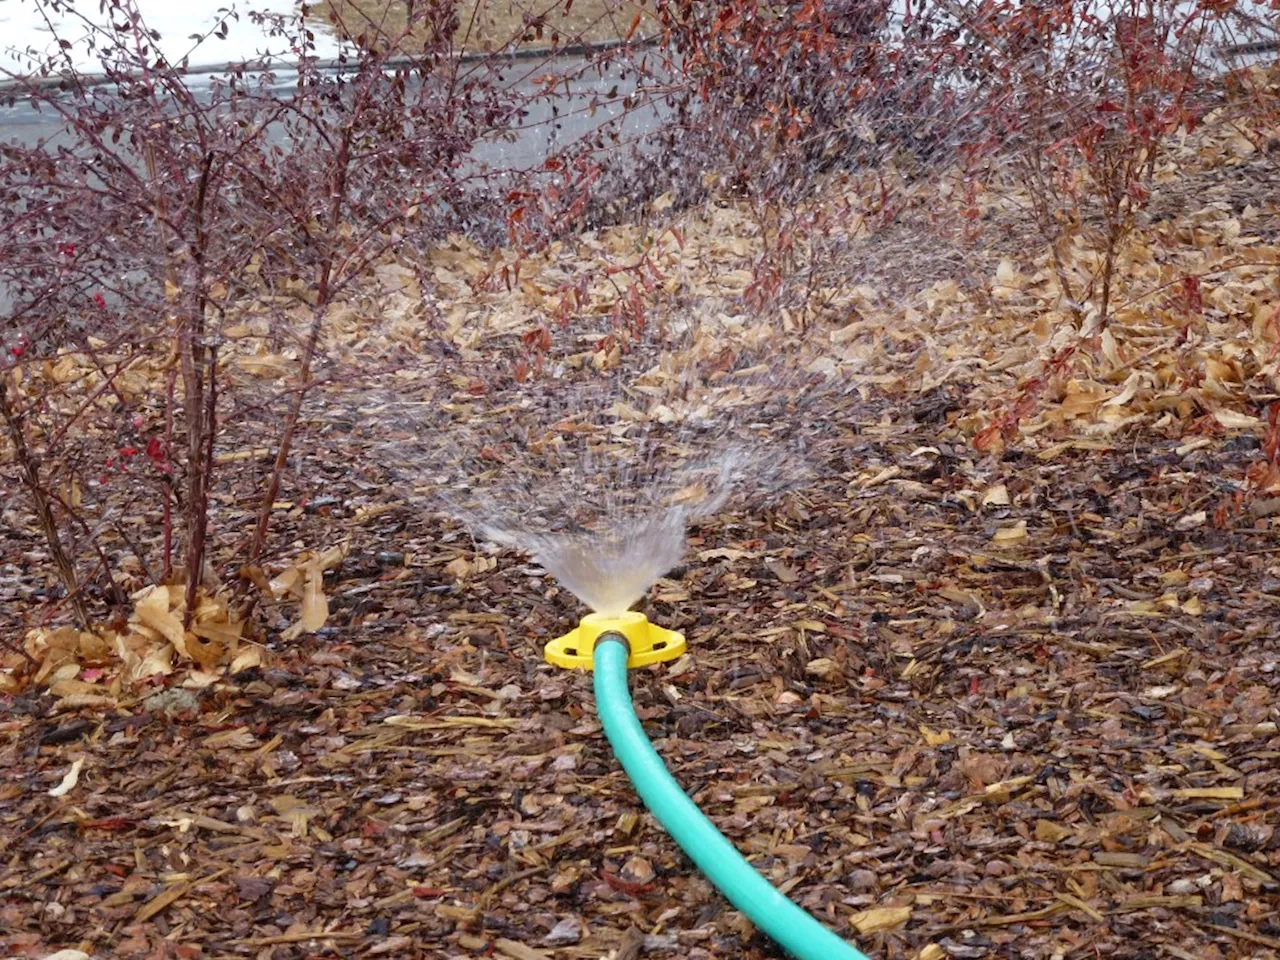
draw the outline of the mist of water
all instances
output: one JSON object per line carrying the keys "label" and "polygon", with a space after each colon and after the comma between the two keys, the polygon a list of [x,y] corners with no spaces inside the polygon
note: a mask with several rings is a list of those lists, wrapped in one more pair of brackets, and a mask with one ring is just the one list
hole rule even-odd
{"label": "mist of water", "polygon": [[[661,576],[680,564],[684,554],[688,524],[719,512],[736,491],[770,489],[803,476],[804,464],[792,460],[787,470],[765,468],[764,458],[744,448],[727,447],[716,452],[716,464],[704,459],[695,464],[643,474],[625,470],[622,481],[612,478],[616,486],[599,491],[603,498],[573,532],[544,532],[530,517],[516,518],[510,510],[510,490],[497,494],[507,502],[500,507],[492,492],[470,510],[460,510],[458,515],[491,541],[530,554],[546,571],[594,612],[615,616],[631,608]],[[575,466],[584,486],[599,472],[588,457]],[[553,514],[553,523],[572,511],[562,510]]]}
{"label": "mist of water", "polygon": [[618,615],[630,609],[660,577],[679,564],[684,554],[687,518],[684,509],[674,508],[663,513],[620,521],[602,530],[575,535],[550,535],[486,528],[481,531],[494,541],[528,553],[562,585],[593,611],[607,615]]}

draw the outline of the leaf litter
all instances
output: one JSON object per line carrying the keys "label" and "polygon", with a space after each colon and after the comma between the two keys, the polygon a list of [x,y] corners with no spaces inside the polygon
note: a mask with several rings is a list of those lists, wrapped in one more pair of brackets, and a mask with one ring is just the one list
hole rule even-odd
{"label": "leaf litter", "polygon": [[[664,573],[640,602],[652,619],[689,635],[690,655],[632,678],[638,712],[679,781],[766,877],[873,957],[1280,956],[1276,603],[1280,602],[1280,530],[1266,498],[1278,482],[1258,465],[1276,380],[1279,220],[1271,197],[1248,195],[1266,160],[1208,128],[1173,151],[1169,210],[1155,210],[1122,250],[1116,313],[1106,328],[1072,322],[1047,258],[1027,258],[1011,213],[1007,241],[922,263],[919,283],[877,274],[929,225],[859,226],[806,300],[765,321],[747,320],[740,303],[762,240],[747,211],[727,199],[680,215],[649,249],[668,281],[642,293],[650,321],[685,325],[680,355],[652,356],[601,341],[601,321],[627,293],[599,277],[642,238],[640,227],[611,227],[533,257],[479,253],[460,240],[440,250],[432,290],[389,268],[389,288],[334,322],[327,350],[353,366],[404,351],[431,355],[419,304],[441,312],[444,363],[396,369],[397,400],[426,410],[408,432],[470,419],[483,437],[503,404],[544,388],[494,377],[527,352],[522,336],[543,325],[554,290],[586,283],[582,322],[555,335],[552,394],[607,376],[628,386],[627,403],[591,427],[616,440],[688,422],[684,373],[729,350],[746,370],[754,352],[798,340],[806,369],[838,383],[795,416],[765,420],[756,438],[803,433],[806,482],[688,519],[686,563]],[[334,379],[313,408],[311,453],[278,506],[293,551],[245,574],[272,624],[267,638],[247,638],[233,598],[201,587],[187,628],[185,591],[134,582],[129,617],[88,631],[36,625],[6,658],[0,805],[0,942],[9,956],[46,956],[61,946],[98,957],[603,957],[767,957],[773,949],[718,897],[640,807],[593,719],[589,678],[543,666],[540,645],[575,621],[582,607],[523,553],[476,541],[449,515],[417,508],[388,476],[385,442],[349,411],[380,398]],[[1024,415],[992,431],[1017,389],[1072,347]],[[254,470],[254,423],[227,426],[226,470]],[[250,376],[287,377],[288,362],[242,344]],[[6,571],[5,604],[31,606],[30,573]],[[247,520],[230,480],[216,495],[224,525]],[[1072,237],[1068,270],[1097,267],[1088,234]],[[822,202],[863,202],[836,176]],[[477,281],[506,266],[518,280],[499,289]],[[707,395],[728,399],[732,385],[700,373]]]}

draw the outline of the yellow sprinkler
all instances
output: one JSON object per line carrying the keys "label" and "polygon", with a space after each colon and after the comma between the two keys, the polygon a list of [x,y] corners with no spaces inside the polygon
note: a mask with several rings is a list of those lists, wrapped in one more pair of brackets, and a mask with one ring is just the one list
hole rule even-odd
{"label": "yellow sprinkler", "polygon": [[583,617],[576,629],[547,643],[544,649],[546,662],[563,668],[593,670],[595,647],[600,637],[606,635],[618,635],[625,639],[629,652],[626,667],[630,669],[678,658],[686,652],[686,641],[683,634],[651,624],[643,614],[632,610],[615,615],[592,613]]}

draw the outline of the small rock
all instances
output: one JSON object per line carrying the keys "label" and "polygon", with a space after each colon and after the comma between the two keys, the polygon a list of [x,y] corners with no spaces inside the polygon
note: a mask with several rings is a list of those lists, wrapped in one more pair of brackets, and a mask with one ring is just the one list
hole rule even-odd
{"label": "small rock", "polygon": [[187,690],[179,688],[172,688],[155,693],[146,698],[143,705],[148,712],[175,715],[190,712],[199,713],[199,700],[194,694]]}
{"label": "small rock", "polygon": [[582,924],[577,918],[568,917],[559,921],[544,940],[545,944],[549,946],[563,946],[580,942],[582,935]]}
{"label": "small rock", "polygon": [[1002,877],[1010,874],[1013,868],[1005,861],[998,859],[994,859],[987,862],[984,868],[984,872],[991,877]]}
{"label": "small rock", "polygon": [[401,859],[397,865],[406,869],[412,869],[426,867],[431,865],[435,862],[436,858],[423,850],[417,849],[407,856]]}
{"label": "small rock", "polygon": [[651,882],[655,875],[653,867],[644,857],[634,856],[626,861],[621,870],[621,876],[628,883],[644,885]]}

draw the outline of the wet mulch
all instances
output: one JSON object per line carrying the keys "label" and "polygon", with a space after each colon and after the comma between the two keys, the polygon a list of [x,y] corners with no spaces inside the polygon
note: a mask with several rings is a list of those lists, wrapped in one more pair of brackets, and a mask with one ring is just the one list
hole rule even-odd
{"label": "wet mulch", "polygon": [[[1220,530],[1202,518],[1219,473],[1244,468],[1254,454],[1246,442],[1193,449],[1158,437],[978,460],[946,427],[850,411],[815,452],[815,482],[758,511],[720,517],[692,531],[688,565],[654,586],[645,604],[651,618],[689,634],[689,658],[632,675],[638,711],[675,777],[769,879],[873,957],[889,958],[1280,957],[1280,738],[1276,723],[1280,534],[1267,517]],[[109,958],[503,957],[508,958],[763,958],[781,956],[714,892],[640,806],[595,723],[589,679],[541,664],[540,643],[571,625],[579,610],[535,567],[514,553],[461,579],[442,572],[471,542],[433,517],[376,508],[382,491],[351,479],[326,478],[329,516],[299,515],[351,539],[347,558],[327,574],[331,619],[317,636],[274,645],[268,663],[192,690],[172,689],[101,711],[57,712],[57,700],[34,694],[7,700],[0,726],[0,953],[35,957],[69,945]],[[52,796],[76,763],[75,784]]]}

